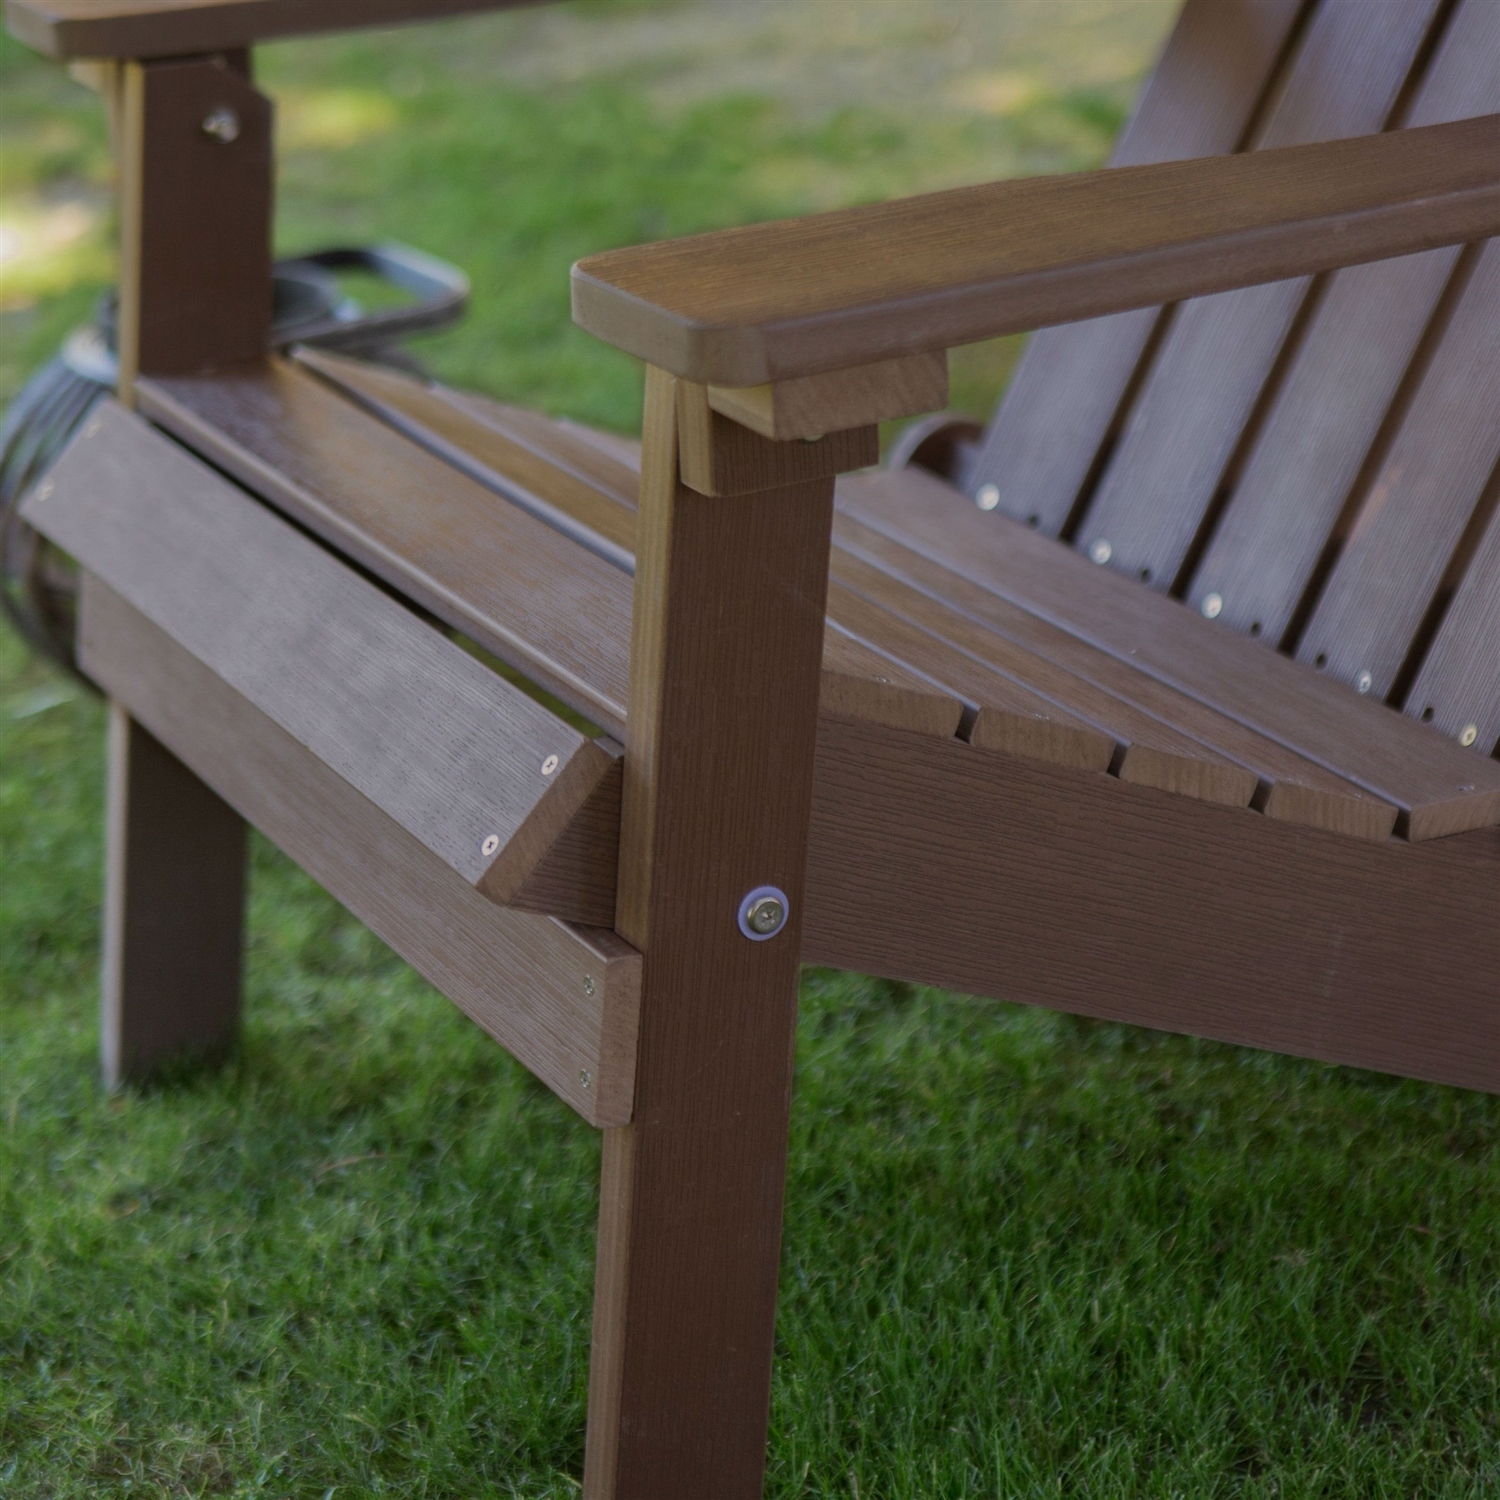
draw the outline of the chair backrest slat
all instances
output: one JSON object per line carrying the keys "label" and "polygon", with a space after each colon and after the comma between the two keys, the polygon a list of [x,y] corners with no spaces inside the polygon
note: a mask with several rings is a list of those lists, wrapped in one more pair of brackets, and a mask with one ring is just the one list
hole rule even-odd
{"label": "chair backrest slat", "polygon": [[1500,453],[1500,360],[1495,345],[1500,323],[1500,241],[1489,241],[1482,252],[1407,415],[1372,483],[1299,645],[1297,655],[1363,687],[1385,698],[1396,685],[1448,572],[1474,517]]}
{"label": "chair backrest slat", "polygon": [[1467,569],[1406,701],[1407,712],[1470,744],[1481,754],[1500,753],[1500,469],[1498,465],[1481,506],[1489,517]]}
{"label": "chair backrest slat", "polygon": [[[1161,314],[1154,308],[1041,331],[1032,337],[972,470],[963,479],[970,490],[991,482],[1001,490],[1001,510],[1054,536],[1062,530],[1112,425]],[[1308,0],[1188,0],[1160,62],[1112,160],[1116,166],[1231,153],[1244,145]]]}
{"label": "chair backrest slat", "polygon": [[[1262,425],[1185,596],[1224,622],[1273,643],[1284,642],[1301,603],[1426,335],[1447,290],[1461,249],[1450,246],[1424,254],[1347,269],[1332,276]],[[1491,0],[1466,0],[1451,22],[1405,123],[1418,127],[1500,111],[1500,7]]]}
{"label": "chair backrest slat", "polygon": [[[1176,308],[1094,496],[1077,530],[1076,542],[1092,555],[1163,590],[1174,585],[1188,562],[1248,424],[1306,302],[1313,279],[1301,278],[1188,301]],[[1378,132],[1388,124],[1443,0],[1326,0],[1309,27],[1283,93],[1255,144],[1267,148]]]}

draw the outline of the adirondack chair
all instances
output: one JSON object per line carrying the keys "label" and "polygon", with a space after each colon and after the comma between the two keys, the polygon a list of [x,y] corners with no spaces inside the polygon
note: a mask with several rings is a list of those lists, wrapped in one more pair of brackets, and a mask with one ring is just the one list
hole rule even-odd
{"label": "adirondack chair", "polygon": [[[1488,1090],[1500,1083],[1500,244],[1500,7],[1486,0],[1189,0],[1109,171],[970,189],[591,257],[573,270],[577,321],[648,363],[642,447],[322,352],[266,353],[271,108],[248,80],[248,45],[271,35],[479,8],[483,0],[8,0],[11,28],[53,55],[102,59],[122,124],[123,382],[28,501],[28,518],[84,567],[80,660],[112,697],[104,1045],[110,1081],[142,1074],[169,1053],[227,1046],[237,1018],[245,819],[260,827],[605,1135],[585,1492],[592,1497],[750,1497],[762,1487],[798,966],[803,959]],[[942,409],[949,347],[1038,327],[989,431],[926,421],[878,471],[876,423]],[[540,692],[491,671],[489,652]]]}

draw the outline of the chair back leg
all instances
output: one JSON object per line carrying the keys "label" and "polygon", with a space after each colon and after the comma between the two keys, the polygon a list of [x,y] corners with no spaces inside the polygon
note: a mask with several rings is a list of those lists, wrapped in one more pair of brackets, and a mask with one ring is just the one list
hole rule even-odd
{"label": "chair back leg", "polygon": [[236,1040],[240,1011],[247,827],[240,816],[127,714],[122,706],[113,703],[110,717],[105,915],[103,949],[101,1045],[103,1078],[109,1087],[145,1079],[171,1061],[222,1056]]}

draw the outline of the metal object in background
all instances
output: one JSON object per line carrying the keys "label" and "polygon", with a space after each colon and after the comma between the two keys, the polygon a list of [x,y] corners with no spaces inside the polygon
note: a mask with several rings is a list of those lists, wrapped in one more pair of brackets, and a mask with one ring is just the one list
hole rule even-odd
{"label": "metal object in background", "polygon": [[[0,606],[32,646],[76,674],[73,645],[76,616],[76,571],[71,560],[20,520],[19,502],[50,468],[97,402],[114,391],[118,376],[115,293],[102,297],[94,322],[71,335],[60,352],[25,384],[0,422]],[[469,294],[469,281],[459,269],[405,245],[387,244],[366,248],[335,247],[275,264],[272,346],[308,344],[414,372],[421,367],[398,343],[407,336],[453,323],[464,314]],[[414,300],[368,311],[345,292],[338,278],[340,272],[371,274]]]}

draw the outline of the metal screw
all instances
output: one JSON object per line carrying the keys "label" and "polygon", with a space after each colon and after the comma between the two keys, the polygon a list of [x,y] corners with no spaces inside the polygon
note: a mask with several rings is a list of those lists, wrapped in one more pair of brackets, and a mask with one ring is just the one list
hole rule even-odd
{"label": "metal screw", "polygon": [[1367,695],[1373,687],[1373,675],[1369,670],[1360,671],[1355,681],[1356,691],[1362,695]]}
{"label": "metal screw", "polygon": [[555,754],[551,754],[546,757],[542,763],[541,768],[541,774],[544,776],[550,776],[556,772],[560,764],[559,757]]}
{"label": "metal screw", "polygon": [[589,975],[585,975],[583,982],[583,988],[585,995],[592,997],[595,993],[596,987],[593,977]]}
{"label": "metal screw", "polygon": [[203,121],[202,128],[205,133],[222,144],[233,143],[240,135],[240,120],[235,111],[228,107],[219,107],[211,112]]}
{"label": "metal screw", "polygon": [[44,501],[48,499],[52,494],[54,490],[54,482],[50,479],[43,482],[38,488],[36,493],[39,500]]}
{"label": "metal screw", "polygon": [[976,506],[982,511],[989,512],[995,510],[998,506],[1001,498],[999,487],[992,483],[986,483],[977,490],[974,497]]}
{"label": "metal screw", "polygon": [[591,1088],[592,1079],[590,1072],[586,1069],[581,1069],[579,1075],[579,1080],[582,1087],[586,1090]]}
{"label": "metal screw", "polygon": [[1221,595],[1215,592],[1206,595],[1202,602],[1201,611],[1204,617],[1211,620],[1216,619],[1222,613],[1223,605],[1223,600]]}
{"label": "metal screw", "polygon": [[743,935],[753,941],[764,941],[775,936],[785,925],[789,911],[789,902],[784,892],[775,887],[763,886],[750,891],[742,900],[738,914],[738,924]]}
{"label": "metal screw", "polygon": [[499,835],[491,834],[484,839],[481,846],[483,856],[490,857],[497,853],[500,847]]}
{"label": "metal screw", "polygon": [[1479,731],[1477,724],[1469,724],[1464,727],[1459,736],[1459,743],[1466,748],[1472,747],[1478,740]]}
{"label": "metal screw", "polygon": [[1088,555],[1093,562],[1098,565],[1105,565],[1112,559],[1113,553],[1112,543],[1104,539],[1099,539],[1090,546]]}
{"label": "metal screw", "polygon": [[97,435],[101,429],[101,421],[96,417],[89,421],[85,429],[84,434],[85,438],[91,438]]}

